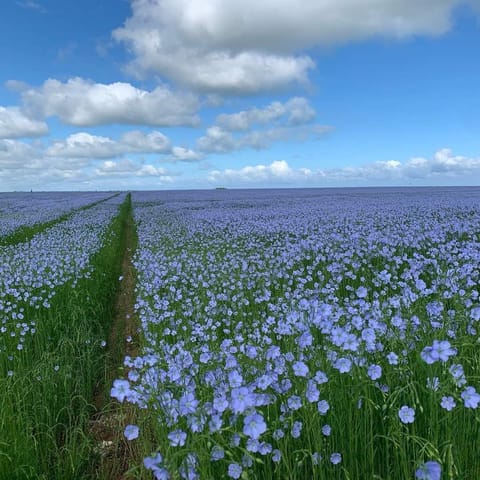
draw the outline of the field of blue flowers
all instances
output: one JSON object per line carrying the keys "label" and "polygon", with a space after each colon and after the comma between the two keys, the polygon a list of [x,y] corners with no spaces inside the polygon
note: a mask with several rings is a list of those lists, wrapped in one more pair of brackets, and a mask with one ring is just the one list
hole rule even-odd
{"label": "field of blue flowers", "polygon": [[17,192],[13,193],[4,193],[0,195],[0,239],[23,227],[31,227],[38,224],[42,224],[54,220],[63,215],[96,202],[104,200],[113,195],[102,192],[44,192],[26,193]]}
{"label": "field of blue flowers", "polygon": [[137,406],[137,421],[124,427],[124,436],[142,455],[130,471],[132,478],[181,479],[399,479],[480,479],[480,322],[480,189],[418,189],[239,191],[133,193],[133,203],[139,243],[133,260],[138,274],[136,307],[143,339],[141,356],[125,358],[126,375],[114,381],[110,394],[120,402]]}
{"label": "field of blue flowers", "polygon": [[115,297],[121,277],[125,221],[133,214],[138,242],[132,258],[136,272],[135,307],[138,332],[134,339],[118,337],[123,344],[136,344],[113,383],[103,386],[121,414],[115,414],[129,465],[123,479],[200,479],[477,480],[480,474],[480,188],[240,190],[137,192],[113,196],[106,193],[38,194],[39,204],[26,194],[0,194],[0,479],[82,480],[100,478],[94,466],[99,453],[89,433],[95,390],[104,382]]}

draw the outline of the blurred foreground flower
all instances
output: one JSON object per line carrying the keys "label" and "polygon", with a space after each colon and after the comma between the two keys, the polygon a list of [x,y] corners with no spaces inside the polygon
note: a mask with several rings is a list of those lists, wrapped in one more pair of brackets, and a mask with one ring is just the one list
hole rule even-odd
{"label": "blurred foreground flower", "polygon": [[438,462],[434,461],[428,461],[422,465],[417,470],[415,475],[417,479],[422,480],[440,480],[441,476],[441,466]]}

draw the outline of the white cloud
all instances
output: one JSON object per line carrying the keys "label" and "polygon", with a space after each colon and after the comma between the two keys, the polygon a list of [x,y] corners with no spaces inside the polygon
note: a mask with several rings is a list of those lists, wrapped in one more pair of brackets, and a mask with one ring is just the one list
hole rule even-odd
{"label": "white cloud", "polygon": [[237,185],[259,184],[324,185],[335,184],[342,185],[355,183],[359,185],[380,182],[385,185],[409,183],[414,180],[426,181],[430,180],[455,179],[460,180],[464,183],[470,181],[472,175],[480,175],[480,157],[467,157],[453,154],[450,149],[441,149],[430,159],[415,157],[402,163],[396,160],[381,161],[359,166],[350,166],[326,169],[293,168],[284,160],[275,161],[268,165],[261,164],[234,169],[216,170],[209,172],[207,178],[210,183],[218,184]]}
{"label": "white cloud", "polygon": [[96,136],[83,132],[69,135],[65,140],[54,142],[46,151],[46,155],[53,157],[76,158],[112,158],[120,153],[119,145],[108,137]]}
{"label": "white cloud", "polygon": [[[306,98],[300,97],[294,97],[283,103],[276,101],[263,108],[254,108],[230,114],[222,114],[217,117],[214,125],[208,128],[205,135],[197,139],[197,146],[200,151],[214,153],[226,153],[236,150],[247,148],[259,150],[267,148],[273,143],[283,141],[306,141],[310,139],[317,139],[333,129],[329,127],[311,123],[315,117],[315,111]],[[259,128],[254,130],[254,126]]]}
{"label": "white cloud", "polygon": [[213,153],[224,153],[232,151],[240,147],[230,132],[224,130],[218,126],[212,126],[207,129],[206,134],[197,140],[197,146],[202,151]]}
{"label": "white cloud", "polygon": [[313,47],[354,41],[376,36],[403,38],[415,35],[439,35],[449,30],[452,9],[463,0],[306,0],[300,2],[296,0],[204,0],[200,3],[189,0],[132,0],[132,15],[123,26],[112,33],[115,40],[125,43],[134,57],[129,69],[135,73],[155,73],[199,90],[223,93],[250,93],[284,87],[292,82],[303,82],[315,64],[308,55],[295,53]]}
{"label": "white cloud", "polygon": [[[65,179],[65,188],[76,188],[84,182],[94,188],[115,188],[115,181],[120,180],[123,188],[130,189],[128,181],[132,180],[134,186],[142,188],[141,179],[151,178],[153,182],[150,186],[171,184],[178,174],[151,163],[166,162],[197,162],[203,159],[203,155],[188,148],[171,145],[169,139],[159,131],[146,133],[139,131],[129,131],[120,136],[118,140],[82,132],[75,133],[62,140],[57,140],[46,146],[39,139],[29,143],[13,139],[0,139],[0,189],[58,188],[52,186]],[[136,154],[155,155],[160,158],[143,158]],[[131,153],[133,158],[124,158]]]}
{"label": "white cloud", "polygon": [[32,137],[46,135],[48,132],[48,127],[45,122],[32,119],[23,112],[17,107],[4,107],[0,106],[0,138],[11,138]]}
{"label": "white cloud", "polygon": [[[95,168],[95,160],[86,156],[73,157],[61,156],[49,156],[40,144],[33,145],[19,140],[0,140],[0,183],[2,190],[21,190],[53,188],[72,189],[78,188],[83,185],[92,188],[118,188],[118,180],[125,189],[132,188],[131,185],[142,187],[142,179],[152,179],[157,185],[164,185],[171,184],[177,174],[158,166],[152,165],[141,160],[132,159],[111,159],[103,161],[100,165]],[[101,155],[102,142],[98,142],[98,136],[88,148],[88,141],[81,147],[76,146],[71,142],[72,148],[82,148],[81,153],[85,153],[84,148],[97,149],[96,154]],[[108,139],[102,143],[109,145]],[[73,150],[68,153],[73,154]]]}
{"label": "white cloud", "polygon": [[209,173],[208,180],[213,183],[238,183],[242,184],[249,183],[282,183],[301,182],[308,179],[311,171],[307,169],[292,169],[285,160],[273,161],[270,165],[264,165],[246,166],[238,170],[228,169],[222,171],[216,170]]}
{"label": "white cloud", "polygon": [[167,153],[171,148],[169,139],[163,134],[161,132],[155,131],[145,134],[139,131],[131,131],[122,135],[119,142],[128,152],[151,153]]}
{"label": "white cloud", "polygon": [[120,161],[114,161],[108,160],[103,162],[101,166],[95,170],[95,175],[102,177],[127,177],[131,176],[140,177],[158,177],[164,183],[171,183],[173,180],[172,176],[163,168],[154,166],[149,164],[139,164],[128,159],[124,159]]}
{"label": "white cloud", "polygon": [[256,124],[263,125],[278,121],[283,118],[285,123],[291,125],[299,125],[308,123],[315,118],[315,111],[306,99],[302,97],[294,97],[285,103],[277,102],[273,102],[264,108],[255,108],[232,114],[222,114],[218,116],[215,123],[226,130],[235,131],[247,130]]}
{"label": "white cloud", "polygon": [[122,156],[128,153],[142,153],[149,154],[156,153],[165,154],[173,151],[168,138],[160,132],[154,131],[147,134],[140,131],[131,131],[123,134],[118,141],[106,137],[93,135],[85,132],[81,132],[70,135],[64,140],[55,141],[51,146],[46,149],[45,154],[50,157],[77,158],[93,158],[97,159],[106,158],[112,158]]}
{"label": "white cloud", "polygon": [[19,141],[17,140],[5,139],[0,141],[0,169],[16,169],[19,165],[22,166],[28,164],[37,154],[36,150],[30,145],[24,142]]}
{"label": "white cloud", "polygon": [[196,113],[199,107],[198,97],[188,93],[175,93],[165,86],[159,86],[151,91],[141,90],[128,83],[119,82],[108,84],[97,83],[76,77],[63,83],[55,79],[49,79],[39,88],[23,86],[17,82],[11,81],[6,84],[14,88],[22,88],[22,99],[26,109],[38,117],[56,116],[64,123],[76,126],[90,126],[115,123],[160,126],[187,125],[196,125],[199,121]]}
{"label": "white cloud", "polygon": [[171,152],[175,160],[190,162],[201,160],[203,157],[203,155],[191,149],[179,146],[174,146]]}
{"label": "white cloud", "polygon": [[89,164],[84,158],[79,160],[51,159],[45,157],[40,145],[28,143],[16,140],[0,140],[0,183],[2,190],[29,190],[33,188],[40,188],[44,189],[48,186],[58,189],[58,183],[63,188],[71,182],[80,180],[86,176],[83,169]]}
{"label": "white cloud", "polygon": [[206,135],[200,137],[197,141],[197,145],[200,151],[212,153],[227,153],[236,150],[251,148],[257,150],[266,149],[275,142],[298,141],[306,141],[310,139],[317,139],[331,131],[332,127],[319,125],[302,125],[298,126],[280,126],[256,131],[252,131],[239,135],[235,135],[230,132],[225,130],[218,126],[213,126],[207,129]]}

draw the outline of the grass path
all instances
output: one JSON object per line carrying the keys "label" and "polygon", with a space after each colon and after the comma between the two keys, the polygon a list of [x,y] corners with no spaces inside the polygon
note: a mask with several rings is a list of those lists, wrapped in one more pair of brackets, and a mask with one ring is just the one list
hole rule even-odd
{"label": "grass path", "polygon": [[[123,426],[132,420],[133,410],[127,406],[123,407],[110,397],[110,389],[114,379],[128,375],[123,366],[123,360],[126,354],[132,356],[137,355],[137,322],[134,314],[136,273],[132,262],[132,257],[136,247],[137,239],[131,203],[130,202],[129,211],[122,225],[122,242],[123,250],[120,282],[115,301],[115,311],[108,342],[108,349],[104,380],[97,388],[94,399],[96,410],[91,423],[91,431],[95,444],[94,448],[97,458],[97,462],[94,467],[93,478],[104,480],[130,478],[126,472],[134,462],[136,456],[131,444],[126,441],[123,435]],[[132,339],[128,343],[127,338]]]}

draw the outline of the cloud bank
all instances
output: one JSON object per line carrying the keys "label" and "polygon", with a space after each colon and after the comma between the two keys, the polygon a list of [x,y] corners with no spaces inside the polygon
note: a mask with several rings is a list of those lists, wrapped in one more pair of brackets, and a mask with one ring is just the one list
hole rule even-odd
{"label": "cloud bank", "polygon": [[253,185],[288,184],[302,186],[319,186],[340,183],[363,185],[380,181],[386,181],[390,184],[403,185],[415,181],[420,181],[432,179],[458,179],[480,174],[480,158],[454,155],[450,149],[444,148],[436,152],[432,158],[414,157],[404,162],[393,160],[375,162],[361,166],[325,169],[293,168],[284,160],[275,161],[267,165],[261,164],[234,169],[214,170],[208,173],[208,182],[215,184],[238,185],[248,186]]}

